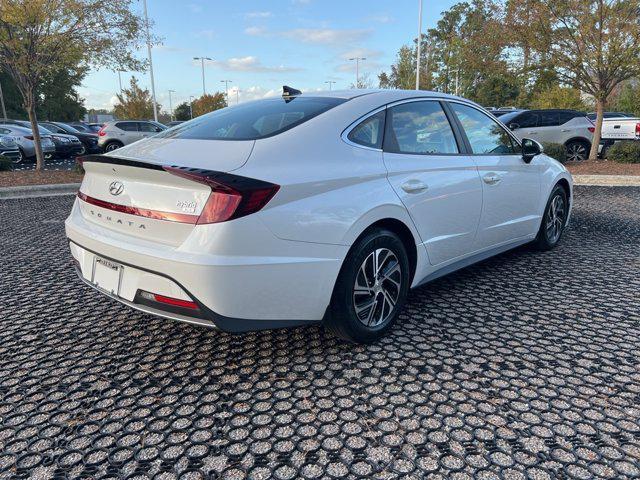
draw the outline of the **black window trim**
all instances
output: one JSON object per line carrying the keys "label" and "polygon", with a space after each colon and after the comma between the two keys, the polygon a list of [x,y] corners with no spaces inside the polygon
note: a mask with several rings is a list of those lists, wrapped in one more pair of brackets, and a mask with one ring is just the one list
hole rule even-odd
{"label": "black window trim", "polygon": [[521,142],[502,122],[488,114],[480,108],[470,103],[454,100],[445,100],[446,106],[450,111],[454,118],[454,120],[460,130],[467,151],[464,154],[477,157],[498,156],[517,156],[522,158],[522,154],[517,152],[510,154],[480,153],[474,153],[471,147],[471,145],[460,121],[455,113],[451,108],[450,103],[455,103],[475,109],[495,122],[505,130],[514,144],[522,148]]}

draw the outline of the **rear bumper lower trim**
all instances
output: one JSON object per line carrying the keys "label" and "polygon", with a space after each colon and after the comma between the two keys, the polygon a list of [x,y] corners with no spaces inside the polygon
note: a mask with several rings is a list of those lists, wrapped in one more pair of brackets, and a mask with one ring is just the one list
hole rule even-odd
{"label": "rear bumper lower trim", "polygon": [[73,244],[97,256],[127,266],[169,279],[181,288],[198,306],[200,310],[199,314],[201,318],[183,315],[158,309],[126,300],[98,289],[82,275],[78,265],[74,265],[76,272],[83,282],[92,288],[132,308],[154,315],[169,319],[218,329],[228,333],[236,333],[294,327],[316,324],[320,321],[312,320],[258,320],[228,317],[218,314],[206,306],[193,295],[182,284],[166,274],[130,264],[118,259],[112,258],[83,246],[73,240],[67,239]]}

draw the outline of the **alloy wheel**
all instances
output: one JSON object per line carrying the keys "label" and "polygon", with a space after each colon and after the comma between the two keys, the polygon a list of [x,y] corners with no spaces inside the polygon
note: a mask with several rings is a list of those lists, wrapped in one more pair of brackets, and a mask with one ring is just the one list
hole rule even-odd
{"label": "alloy wheel", "polygon": [[390,250],[386,248],[379,248],[369,254],[365,259],[356,276],[353,293],[353,303],[356,316],[361,323],[370,328],[382,325],[392,316],[401,291],[402,281],[402,275],[401,266],[396,255]]}
{"label": "alloy wheel", "polygon": [[587,148],[584,144],[580,143],[572,143],[567,146],[567,161],[582,161],[586,159],[588,155]]}
{"label": "alloy wheel", "polygon": [[546,225],[546,231],[548,240],[551,244],[555,244],[559,239],[561,235],[565,219],[566,213],[565,202],[562,196],[558,194],[553,199],[547,212]]}
{"label": "alloy wheel", "polygon": [[112,143],[108,145],[107,146],[105,149],[106,152],[110,152],[115,150],[119,148],[120,148],[118,144],[114,143]]}

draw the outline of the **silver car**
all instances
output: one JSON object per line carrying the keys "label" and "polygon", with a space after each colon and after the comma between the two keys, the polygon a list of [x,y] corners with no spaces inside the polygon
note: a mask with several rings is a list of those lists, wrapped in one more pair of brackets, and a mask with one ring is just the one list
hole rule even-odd
{"label": "silver car", "polygon": [[167,129],[167,127],[159,123],[151,121],[137,121],[127,120],[125,121],[117,121],[107,122],[98,133],[99,137],[98,145],[106,152],[112,151],[142,139],[153,136]]}
{"label": "silver car", "polygon": [[[19,163],[36,156],[36,149],[32,130],[15,125],[8,124],[0,125],[0,135],[6,135],[12,137],[18,145],[19,156],[15,158],[14,162]],[[50,136],[41,136],[41,145],[45,159],[52,158],[55,153],[56,148],[54,143]]]}
{"label": "silver car", "polygon": [[14,138],[8,135],[0,135],[0,155],[9,158],[12,162],[16,163],[20,160],[21,156],[18,145]]}

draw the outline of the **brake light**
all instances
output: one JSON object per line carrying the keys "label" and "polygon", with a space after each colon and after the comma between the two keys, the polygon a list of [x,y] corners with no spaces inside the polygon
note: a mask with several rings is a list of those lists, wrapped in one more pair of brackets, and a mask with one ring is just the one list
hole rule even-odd
{"label": "brake light", "polygon": [[640,123],[637,123],[636,125],[635,132],[636,136],[639,136],[640,138]]}
{"label": "brake light", "polygon": [[242,217],[259,211],[270,201],[280,188],[278,185],[262,181],[230,174],[178,167],[169,167],[165,166],[164,169],[169,173],[200,183],[208,185],[212,191],[198,219],[196,224],[205,224],[218,223]]}
{"label": "brake light", "polygon": [[33,135],[25,135],[24,138],[29,140],[33,141],[34,139]]}
{"label": "brake light", "polygon": [[595,127],[588,127],[588,130],[591,132],[589,133],[594,133],[595,131]]}
{"label": "brake light", "polygon": [[106,136],[105,127],[102,127],[97,133],[97,135],[103,137],[101,136]]}

